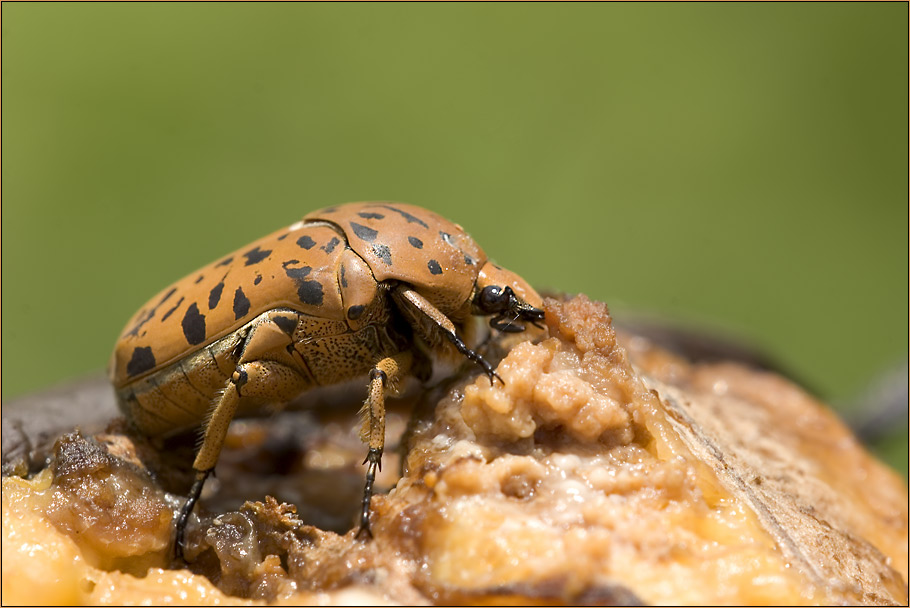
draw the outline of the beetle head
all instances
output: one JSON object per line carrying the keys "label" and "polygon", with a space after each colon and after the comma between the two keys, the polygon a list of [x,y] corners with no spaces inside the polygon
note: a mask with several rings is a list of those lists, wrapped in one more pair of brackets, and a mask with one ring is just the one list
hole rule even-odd
{"label": "beetle head", "polygon": [[524,322],[528,322],[538,327],[542,327],[540,323],[544,318],[541,298],[529,284],[516,274],[488,262],[483,267],[479,273],[472,301],[473,314],[484,315],[494,315],[490,322],[491,327],[500,331],[510,333],[523,332],[525,328]]}

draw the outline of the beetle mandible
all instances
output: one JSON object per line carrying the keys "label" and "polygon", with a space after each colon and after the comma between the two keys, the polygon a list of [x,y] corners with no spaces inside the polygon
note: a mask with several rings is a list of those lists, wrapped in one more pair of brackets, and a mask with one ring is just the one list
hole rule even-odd
{"label": "beetle mandible", "polygon": [[116,343],[109,369],[120,409],[135,428],[146,435],[158,435],[202,424],[203,438],[193,465],[195,481],[176,518],[175,553],[181,558],[185,526],[206,480],[215,467],[232,418],[268,405],[283,405],[307,390],[364,376],[369,377],[362,438],[368,443],[367,468],[359,532],[369,532],[372,487],[384,446],[385,390],[418,369],[428,369],[433,355],[452,348],[480,366],[491,382],[498,378],[491,364],[460,338],[471,315],[491,316],[490,325],[501,332],[524,332],[526,322],[539,326],[544,317],[540,296],[521,277],[492,263],[461,226],[419,207],[391,202],[363,202],[324,208],[203,268],[160,292],[132,317]]}

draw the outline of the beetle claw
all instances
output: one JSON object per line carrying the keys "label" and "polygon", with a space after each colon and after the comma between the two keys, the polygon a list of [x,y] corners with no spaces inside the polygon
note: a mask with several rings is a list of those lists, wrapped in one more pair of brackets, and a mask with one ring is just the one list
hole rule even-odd
{"label": "beetle claw", "polygon": [[[371,467],[373,463],[372,463],[371,459],[371,453],[369,453],[368,451],[368,455],[367,455],[362,463],[362,465],[371,462]],[[381,451],[380,454],[380,460],[376,461],[375,464],[377,470],[381,472]],[[371,448],[370,452],[374,450]]]}
{"label": "beetle claw", "polygon": [[367,517],[366,524],[362,520],[358,531],[355,536],[356,539],[360,540],[363,535],[365,535],[367,540],[371,540],[374,538],[369,524],[369,520]]}

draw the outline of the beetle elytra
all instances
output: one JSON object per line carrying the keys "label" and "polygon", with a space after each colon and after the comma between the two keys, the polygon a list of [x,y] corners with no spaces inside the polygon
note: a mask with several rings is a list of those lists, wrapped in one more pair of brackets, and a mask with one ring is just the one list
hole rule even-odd
{"label": "beetle elytra", "polygon": [[193,273],[156,295],[130,319],[116,344],[109,367],[121,411],[139,431],[151,436],[202,424],[204,435],[193,465],[196,480],[176,519],[175,552],[181,557],[184,529],[206,479],[216,465],[231,419],[265,406],[285,404],[309,389],[363,377],[368,378],[363,437],[370,447],[359,531],[369,534],[371,489],[384,446],[385,390],[418,369],[427,369],[432,355],[452,347],[482,368],[492,382],[497,376],[492,366],[462,340],[464,326],[472,316],[491,316],[490,325],[501,332],[521,332],[526,322],[538,325],[544,316],[539,295],[519,276],[495,265],[461,227],[423,208],[397,203],[355,203],[325,208]]}

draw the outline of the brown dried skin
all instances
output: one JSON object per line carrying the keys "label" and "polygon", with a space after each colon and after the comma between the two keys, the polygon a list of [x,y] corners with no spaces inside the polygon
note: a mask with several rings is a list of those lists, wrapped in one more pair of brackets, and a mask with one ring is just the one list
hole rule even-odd
{"label": "brown dried skin", "polygon": [[164,493],[141,468],[112,456],[98,443],[75,432],[61,437],[56,444],[55,456],[50,469],[52,482],[34,498],[42,506],[45,519],[63,533],[74,539],[88,562],[105,569],[116,568],[142,575],[150,566],[166,566],[164,551],[168,548],[174,503],[169,504]]}
{"label": "brown dried skin", "polygon": [[[246,503],[239,512],[229,512],[215,518],[205,532],[204,542],[196,547],[197,551],[211,548],[214,552],[215,561],[219,569],[218,575],[213,577],[224,592],[239,597],[268,600],[291,595],[296,589],[294,578],[301,566],[300,560],[287,558],[289,551],[299,555],[301,544],[311,544],[304,529],[296,518],[293,507],[279,504],[270,497],[265,503]],[[199,556],[188,554],[186,558],[195,561]]]}
{"label": "brown dried skin", "polygon": [[[137,572],[168,553],[162,546],[173,504],[140,469],[91,447],[78,448],[55,468],[59,481],[4,479],[4,600],[16,579],[57,581],[43,589],[58,601],[97,603],[238,602],[311,603],[708,604],[906,604],[907,493],[903,482],[867,455],[833,415],[789,383],[771,375],[728,364],[693,365],[630,336],[618,344],[605,306],[580,297],[564,302],[546,301],[549,336],[532,345],[515,336],[489,343],[483,355],[493,361],[504,355],[497,371],[506,384],[461,374],[425,394],[405,435],[404,475],[396,483],[395,466],[386,461],[380,485],[394,489],[373,499],[372,542],[312,527],[320,512],[338,514],[338,488],[349,487],[356,500],[362,456],[353,409],[310,414],[295,428],[286,417],[234,424],[217,480],[202,502],[220,515],[204,515],[190,525],[187,553],[193,571],[151,568],[143,580],[109,568]],[[148,445],[106,437],[104,446],[132,463],[146,463],[164,480],[172,462],[148,456]],[[236,506],[266,493],[310,501],[300,512],[273,499]],[[389,417],[389,439],[401,434],[407,416],[394,411]],[[73,502],[75,517],[62,508],[43,514],[54,495]],[[21,549],[26,532],[31,547],[54,547],[36,561]],[[113,486],[140,505],[129,509],[110,495]],[[117,518],[93,520],[100,505],[116,509]],[[331,480],[339,480],[318,491],[316,479]],[[156,508],[169,515],[159,525]]]}

